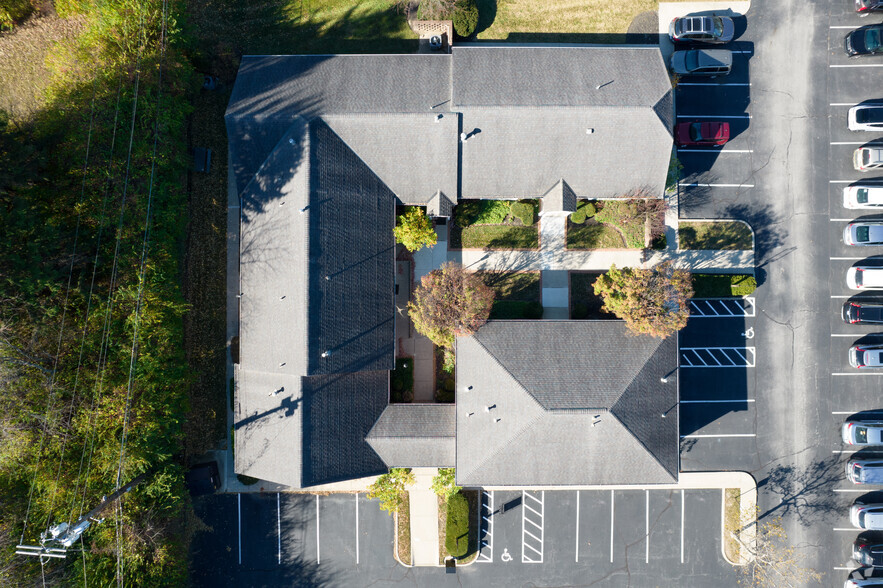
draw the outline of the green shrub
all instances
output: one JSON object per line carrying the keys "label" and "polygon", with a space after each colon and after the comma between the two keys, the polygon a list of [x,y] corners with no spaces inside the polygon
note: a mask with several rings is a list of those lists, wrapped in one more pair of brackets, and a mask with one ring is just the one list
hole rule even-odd
{"label": "green shrub", "polygon": [[436,390],[435,397],[436,402],[441,403],[453,403],[455,399],[455,393],[441,388]]}
{"label": "green shrub", "polygon": [[241,474],[237,474],[237,478],[243,485],[248,486],[255,484],[261,480],[248,476]]}
{"label": "green shrub", "polygon": [[534,301],[529,301],[525,306],[523,313],[523,318],[528,319],[541,319],[543,316],[543,307],[541,303]]}
{"label": "green shrub", "polygon": [[458,492],[449,497],[447,505],[446,540],[446,547],[451,556],[456,558],[465,556],[467,554],[469,542],[469,512],[468,501],[462,493]]}
{"label": "green shrub", "polygon": [[511,209],[510,202],[503,200],[482,200],[480,205],[479,212],[474,221],[475,224],[501,224],[509,214]]}
{"label": "green shrub", "polygon": [[587,201],[577,208],[582,209],[588,219],[592,217],[597,213],[597,208],[595,204],[591,202]]}
{"label": "green shrub", "polygon": [[572,319],[581,320],[586,319],[588,315],[588,308],[586,304],[582,302],[576,302],[572,305],[571,316]]}
{"label": "green shrub", "polygon": [[572,223],[582,225],[587,219],[584,209],[579,208],[574,212],[570,214],[570,220]]}
{"label": "green shrub", "polygon": [[694,298],[717,298],[750,295],[756,290],[756,280],[753,275],[743,274],[693,274],[692,279]]}
{"label": "green shrub", "polygon": [[474,31],[478,23],[479,17],[478,7],[475,0],[456,0],[456,2],[452,16],[453,26],[456,34],[461,37],[469,37]]}
{"label": "green shrub", "polygon": [[448,373],[453,373],[455,366],[455,360],[456,362],[455,354],[452,350],[445,348],[444,353],[442,369]]}
{"label": "green shrub", "polygon": [[754,276],[737,274],[731,276],[731,293],[735,296],[751,295],[756,290],[757,286],[756,280]]}
{"label": "green shrub", "polygon": [[453,392],[454,391],[456,386],[455,379],[453,378],[447,378],[444,382],[444,389],[449,392]]}
{"label": "green shrub", "polygon": [[521,221],[525,226],[529,226],[535,224],[537,220],[537,209],[534,200],[521,200],[512,204],[510,210],[512,216],[521,220]]}
{"label": "green shrub", "polygon": [[33,13],[34,7],[30,0],[4,0],[0,6],[0,30],[6,29],[10,29],[16,24],[20,23]]}

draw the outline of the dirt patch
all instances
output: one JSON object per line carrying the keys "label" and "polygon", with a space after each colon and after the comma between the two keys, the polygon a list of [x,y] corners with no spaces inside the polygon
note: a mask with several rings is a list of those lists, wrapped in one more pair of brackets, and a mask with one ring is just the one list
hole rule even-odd
{"label": "dirt patch", "polygon": [[0,34],[0,109],[5,110],[15,122],[27,121],[44,104],[44,96],[50,80],[50,71],[45,65],[47,55],[56,43],[74,39],[85,27],[85,18],[79,17],[63,19],[53,15],[33,17],[10,32]]}
{"label": "dirt patch", "polygon": [[410,513],[410,509],[409,492],[404,492],[396,515],[397,535],[397,555],[401,563],[408,565],[412,565],[411,554]]}
{"label": "dirt patch", "polygon": [[740,552],[740,544],[737,538],[741,528],[741,522],[740,499],[741,493],[738,488],[727,488],[725,491],[725,497],[724,522],[725,526],[724,539],[724,548],[728,559],[732,562],[737,562],[741,561]]}

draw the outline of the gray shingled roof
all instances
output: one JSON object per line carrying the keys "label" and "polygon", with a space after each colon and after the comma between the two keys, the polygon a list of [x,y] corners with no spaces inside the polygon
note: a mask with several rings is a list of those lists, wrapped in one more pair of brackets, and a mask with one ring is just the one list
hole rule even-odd
{"label": "gray shingled roof", "polygon": [[466,107],[640,107],[651,108],[672,89],[664,61],[657,46],[591,46],[521,45],[515,44],[493,45],[483,44],[459,45],[452,47],[452,101],[454,110]]}
{"label": "gray shingled roof", "polygon": [[[457,480],[460,485],[559,485],[665,483],[677,481],[679,457],[676,374],[671,374],[677,363],[676,336],[664,340],[630,335],[621,321],[490,321],[471,337],[457,339]],[[659,382],[662,375],[668,375],[668,383]]]}
{"label": "gray shingled roof", "polygon": [[570,213],[575,211],[577,206],[577,198],[574,192],[566,182],[562,180],[558,182],[542,196],[542,212],[546,213],[563,212]]}
{"label": "gray shingled roof", "polygon": [[455,406],[451,404],[390,404],[379,418],[367,437],[367,441],[388,467],[453,467],[455,463]]}

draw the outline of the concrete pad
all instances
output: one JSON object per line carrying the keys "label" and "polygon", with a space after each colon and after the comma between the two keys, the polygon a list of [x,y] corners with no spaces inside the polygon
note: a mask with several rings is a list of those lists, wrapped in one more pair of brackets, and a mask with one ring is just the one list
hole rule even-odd
{"label": "concrete pad", "polygon": [[544,307],[562,308],[567,309],[569,306],[569,288],[543,288],[542,290],[542,303]]}
{"label": "concrete pad", "polygon": [[543,320],[565,320],[569,319],[569,308],[552,307],[550,308],[544,308],[543,315]]}
{"label": "concrete pad", "polygon": [[414,468],[415,484],[409,491],[410,503],[410,519],[412,562],[414,566],[438,566],[438,502],[437,497],[431,489],[432,478],[437,474],[437,468]]}

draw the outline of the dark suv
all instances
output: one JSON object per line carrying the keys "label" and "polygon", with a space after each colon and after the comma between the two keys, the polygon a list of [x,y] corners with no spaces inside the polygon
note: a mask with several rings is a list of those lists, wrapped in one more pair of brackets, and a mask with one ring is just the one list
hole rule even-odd
{"label": "dark suv", "polygon": [[849,324],[883,324],[883,303],[877,302],[852,301],[844,303],[842,310],[842,317],[845,322]]}
{"label": "dark suv", "polygon": [[872,12],[883,11],[883,0],[855,0],[855,11],[861,15],[859,16],[867,16]]}

